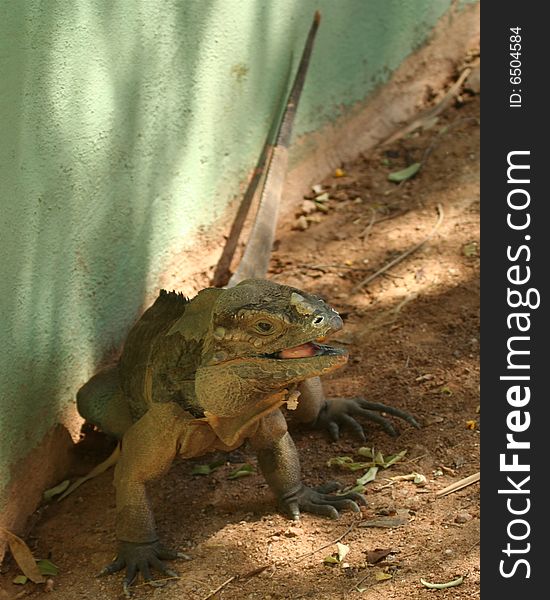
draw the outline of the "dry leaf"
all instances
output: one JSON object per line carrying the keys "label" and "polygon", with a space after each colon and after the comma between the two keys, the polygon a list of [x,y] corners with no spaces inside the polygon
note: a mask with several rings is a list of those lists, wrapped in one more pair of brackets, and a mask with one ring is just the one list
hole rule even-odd
{"label": "dry leaf", "polygon": [[373,519],[361,521],[358,526],[361,527],[369,527],[392,528],[401,526],[407,524],[409,521],[409,512],[405,509],[398,509],[398,510],[395,516],[378,517]]}
{"label": "dry leaf", "polygon": [[392,553],[392,549],[376,549],[372,551],[366,551],[366,557],[367,563],[371,564],[375,564],[380,561],[387,556]]}
{"label": "dry leaf", "polygon": [[26,543],[13,533],[4,528],[0,527],[0,532],[6,537],[12,555],[17,564],[25,576],[35,583],[43,583],[45,580],[41,573],[32,553]]}

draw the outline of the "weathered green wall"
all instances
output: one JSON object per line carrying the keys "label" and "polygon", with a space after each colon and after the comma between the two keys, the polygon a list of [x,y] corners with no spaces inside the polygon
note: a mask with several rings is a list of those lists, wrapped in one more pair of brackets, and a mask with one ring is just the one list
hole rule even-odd
{"label": "weathered green wall", "polygon": [[40,441],[109,348],[117,347],[176,250],[192,243],[195,232],[221,215],[254,163],[285,86],[290,66],[295,66],[315,8],[320,8],[323,18],[298,118],[296,136],[317,129],[382,83],[408,54],[424,41],[435,23],[451,4],[448,0],[161,0],[0,0],[0,200],[1,222],[0,257],[0,510],[13,465]]}

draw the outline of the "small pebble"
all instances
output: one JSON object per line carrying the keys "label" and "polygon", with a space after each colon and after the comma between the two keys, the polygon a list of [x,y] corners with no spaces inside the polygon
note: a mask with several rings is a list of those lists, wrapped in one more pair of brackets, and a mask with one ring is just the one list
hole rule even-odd
{"label": "small pebble", "polygon": [[309,224],[305,216],[301,215],[296,221],[294,228],[295,229],[303,231],[307,230]]}
{"label": "small pebble", "polygon": [[461,512],[459,513],[458,513],[454,520],[456,524],[463,524],[473,519],[473,517],[470,513],[466,512]]}

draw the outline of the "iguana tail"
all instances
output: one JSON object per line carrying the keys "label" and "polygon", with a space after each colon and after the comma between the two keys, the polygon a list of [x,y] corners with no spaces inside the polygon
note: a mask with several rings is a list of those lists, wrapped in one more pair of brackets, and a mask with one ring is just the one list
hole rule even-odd
{"label": "iguana tail", "polygon": [[230,279],[227,287],[233,287],[242,280],[250,278],[264,278],[267,273],[276,227],[281,196],[286,176],[288,160],[288,150],[295,116],[307,72],[315,38],[320,21],[320,14],[317,10],[314,17],[294,80],[279,127],[265,179],[259,206],[245,251],[237,269]]}

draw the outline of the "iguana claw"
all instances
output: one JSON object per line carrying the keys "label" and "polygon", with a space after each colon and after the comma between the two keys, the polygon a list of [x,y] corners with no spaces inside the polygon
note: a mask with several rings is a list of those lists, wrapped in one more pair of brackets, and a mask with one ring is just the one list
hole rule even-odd
{"label": "iguana claw", "polygon": [[366,440],[365,433],[361,424],[357,420],[358,416],[378,423],[392,438],[398,435],[398,431],[390,421],[378,413],[386,413],[401,418],[416,428],[420,428],[419,424],[412,415],[404,411],[381,403],[371,402],[361,397],[352,398],[335,398],[327,399],[314,424],[318,428],[327,429],[332,439],[338,441],[340,434],[340,427],[344,426],[353,431],[362,441]]}
{"label": "iguana claw", "polygon": [[300,510],[307,512],[329,517],[335,519],[339,518],[339,511],[349,509],[356,513],[360,511],[359,505],[366,505],[367,501],[363,495],[355,492],[350,492],[340,495],[335,495],[332,493],[342,488],[341,483],[335,482],[330,482],[322,486],[312,488],[302,485],[295,491],[282,497],[279,502],[282,509],[292,520],[298,520],[300,516]]}
{"label": "iguana claw", "polygon": [[126,597],[130,597],[130,587],[140,572],[144,581],[154,586],[161,585],[153,579],[151,572],[152,568],[169,577],[178,577],[178,574],[164,565],[163,560],[172,560],[177,558],[192,559],[188,555],[168,549],[163,546],[157,541],[149,543],[135,543],[121,541],[119,545],[117,556],[114,561],[102,569],[100,576],[114,573],[126,568],[126,575],[123,582],[123,589]]}

